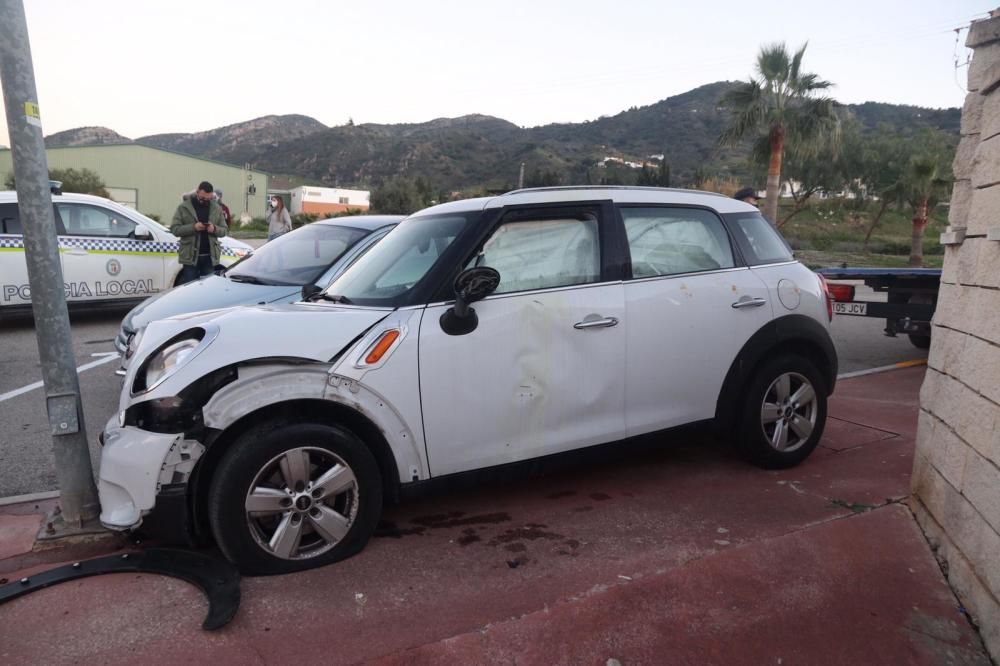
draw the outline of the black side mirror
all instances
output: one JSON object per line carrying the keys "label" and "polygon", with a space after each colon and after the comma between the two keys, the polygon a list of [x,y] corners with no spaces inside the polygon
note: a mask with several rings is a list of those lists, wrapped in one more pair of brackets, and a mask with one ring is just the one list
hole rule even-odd
{"label": "black side mirror", "polygon": [[318,293],[322,292],[322,288],[315,284],[307,284],[302,286],[301,293],[301,300],[305,301],[309,300]]}
{"label": "black side mirror", "polygon": [[456,299],[455,305],[444,313],[439,320],[443,331],[450,335],[462,335],[472,332],[478,325],[478,316],[470,304],[484,298],[493,292],[499,284],[501,278],[499,272],[492,268],[483,266],[468,269],[460,273],[454,281],[454,287]]}

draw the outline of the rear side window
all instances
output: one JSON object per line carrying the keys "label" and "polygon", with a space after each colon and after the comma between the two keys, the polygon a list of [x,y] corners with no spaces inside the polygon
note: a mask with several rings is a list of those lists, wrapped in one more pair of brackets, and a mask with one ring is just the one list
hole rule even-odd
{"label": "rear side window", "polygon": [[725,269],[734,267],[733,255],[726,231],[720,219],[711,212],[704,209],[656,207],[652,208],[622,207],[621,212],[629,244],[633,277],[640,278]]}
{"label": "rear side window", "polygon": [[64,225],[66,234],[73,236],[126,238],[134,237],[136,224],[115,211],[93,206],[70,203],[56,203],[55,208]]}
{"label": "rear side window", "polygon": [[773,226],[759,213],[738,213],[725,216],[736,239],[737,243],[748,265],[758,265],[790,261],[794,260],[791,249]]}
{"label": "rear side window", "polygon": [[0,204],[0,233],[5,234],[22,234],[22,229],[19,220],[19,214],[17,204],[13,203]]}

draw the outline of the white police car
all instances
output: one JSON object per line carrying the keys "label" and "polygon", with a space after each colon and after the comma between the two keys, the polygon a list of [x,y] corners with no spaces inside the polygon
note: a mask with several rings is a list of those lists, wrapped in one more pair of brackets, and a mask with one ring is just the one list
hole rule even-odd
{"label": "white police car", "polygon": [[225,555],[249,573],[279,573],[328,563],[357,553],[373,533],[385,500],[398,496],[406,485],[637,436],[696,422],[713,421],[751,461],[765,468],[789,467],[803,461],[819,443],[837,374],[837,356],[828,328],[833,313],[824,280],[794,259],[788,246],[754,206],[717,194],[650,188],[578,187],[529,190],[435,206],[405,219],[311,302],[236,308],[188,314],[151,322],[138,342],[125,377],[118,412],[105,426],[100,474],[101,522],[113,529],[134,529],[155,509],[164,524],[214,538]]}
{"label": "white police car", "polygon": [[[143,299],[174,285],[181,268],[177,260],[177,239],[162,225],[136,211],[100,197],[68,193],[52,195],[66,296],[70,304],[86,302],[112,304]],[[16,191],[0,192],[0,313],[30,307],[31,297],[24,251],[23,238]],[[222,265],[229,265],[253,251],[250,245],[225,236],[222,240]]]}

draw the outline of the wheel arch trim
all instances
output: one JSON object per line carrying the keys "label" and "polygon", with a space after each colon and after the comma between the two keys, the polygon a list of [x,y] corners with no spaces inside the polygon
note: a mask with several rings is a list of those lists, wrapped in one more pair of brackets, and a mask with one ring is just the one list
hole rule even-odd
{"label": "wheel arch trim", "polygon": [[744,345],[729,368],[718,397],[715,413],[716,423],[726,430],[733,425],[740,411],[739,395],[753,375],[753,371],[765,360],[777,353],[790,353],[798,351],[815,363],[826,384],[826,395],[832,395],[836,384],[838,363],[836,350],[827,329],[811,317],[794,314],[775,319],[762,326]]}

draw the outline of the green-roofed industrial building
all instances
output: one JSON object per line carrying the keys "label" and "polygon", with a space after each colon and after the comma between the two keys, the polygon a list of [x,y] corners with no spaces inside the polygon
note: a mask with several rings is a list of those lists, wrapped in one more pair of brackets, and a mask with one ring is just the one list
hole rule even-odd
{"label": "green-roofed industrial building", "polygon": [[[224,192],[223,200],[237,219],[245,210],[253,217],[263,217],[266,212],[267,174],[239,166],[139,144],[117,144],[46,148],[49,169],[90,169],[99,175],[112,199],[148,215],[155,215],[168,226],[183,193],[193,190],[202,181],[208,181]],[[0,150],[0,184],[13,171],[11,150]]]}

